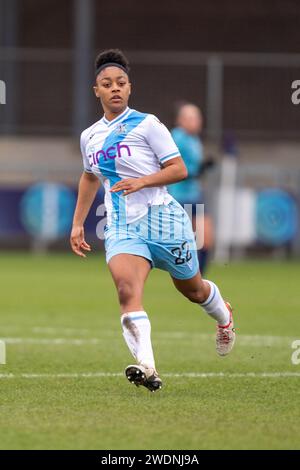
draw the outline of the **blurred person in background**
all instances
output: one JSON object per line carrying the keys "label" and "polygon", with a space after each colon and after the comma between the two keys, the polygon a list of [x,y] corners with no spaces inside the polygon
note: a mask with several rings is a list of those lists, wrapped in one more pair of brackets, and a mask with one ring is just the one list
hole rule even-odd
{"label": "blurred person in background", "polygon": [[170,194],[183,206],[186,204],[192,204],[193,208],[192,215],[193,213],[192,222],[194,231],[199,230],[204,230],[204,238],[203,247],[198,250],[198,256],[200,271],[203,275],[207,267],[209,255],[213,245],[213,226],[211,218],[208,214],[206,205],[204,216],[196,218],[196,204],[204,204],[203,190],[199,180],[204,171],[214,163],[210,160],[204,161],[203,146],[200,136],[203,125],[203,116],[200,108],[193,104],[184,102],[177,105],[175,122],[176,126],[171,132],[173,138],[185,163],[188,173],[187,179],[171,185],[168,188]]}

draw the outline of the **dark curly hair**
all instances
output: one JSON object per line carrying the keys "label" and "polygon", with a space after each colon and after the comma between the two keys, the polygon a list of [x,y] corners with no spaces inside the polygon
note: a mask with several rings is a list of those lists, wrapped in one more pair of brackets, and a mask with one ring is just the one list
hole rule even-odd
{"label": "dark curly hair", "polygon": [[117,49],[108,49],[98,54],[95,61],[95,74],[99,68],[107,63],[115,63],[120,65],[123,67],[127,74],[129,74],[129,63],[126,57],[121,50]]}

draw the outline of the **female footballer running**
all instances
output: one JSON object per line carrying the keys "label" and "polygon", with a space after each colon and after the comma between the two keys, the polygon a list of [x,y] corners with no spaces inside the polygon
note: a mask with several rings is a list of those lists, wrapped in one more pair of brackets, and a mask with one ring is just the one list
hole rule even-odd
{"label": "female footballer running", "polygon": [[127,106],[131,90],[128,61],[121,51],[112,49],[100,53],[96,59],[94,91],[104,110],[104,117],[81,133],[81,148],[84,170],[80,179],[78,196],[71,235],[71,248],[78,256],[85,257],[84,251],[92,250],[84,238],[84,223],[101,182],[105,189],[105,204],[107,212],[107,224],[105,230],[105,243],[106,259],[117,290],[120,305],[123,334],[128,347],[137,363],[126,368],[125,373],[129,381],[137,385],[142,385],[154,392],[162,387],[162,382],[156,370],[151,341],[151,326],[148,316],[143,307],[143,288],[150,270],[155,267],[168,271],[177,289],[192,302],[200,305],[217,323],[216,348],[219,355],[223,356],[229,353],[234,345],[235,333],[230,305],[223,300],[218,288],[213,282],[202,279],[199,270],[195,240],[190,221],[185,211],[167,191],[166,186],[179,181],[187,177],[187,171],[176,145],[166,127],[153,115],[139,112]]}

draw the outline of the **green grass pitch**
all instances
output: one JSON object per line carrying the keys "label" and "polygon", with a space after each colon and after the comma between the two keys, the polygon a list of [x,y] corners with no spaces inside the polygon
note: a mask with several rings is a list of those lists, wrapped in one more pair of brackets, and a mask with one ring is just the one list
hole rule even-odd
{"label": "green grass pitch", "polygon": [[300,267],[298,263],[253,261],[211,267],[207,276],[218,284],[224,296],[234,307],[238,339],[232,354],[224,359],[216,356],[214,343],[214,322],[197,306],[189,302],[176,291],[166,273],[156,270],[151,273],[145,289],[145,308],[151,318],[153,343],[158,367],[164,383],[163,390],[154,394],[143,388],[137,388],[128,383],[123,374],[124,368],[133,361],[122,338],[117,299],[112,281],[102,256],[93,255],[84,261],[70,254],[35,257],[25,254],[0,254],[1,305],[0,337],[7,341],[7,365],[0,365],[0,449],[283,449],[300,448],[300,365],[292,365],[292,341],[300,338],[300,304],[299,289]]}

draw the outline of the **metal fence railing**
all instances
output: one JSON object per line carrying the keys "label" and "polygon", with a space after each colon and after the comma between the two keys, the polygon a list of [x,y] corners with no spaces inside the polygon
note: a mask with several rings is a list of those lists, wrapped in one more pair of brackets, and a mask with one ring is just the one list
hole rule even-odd
{"label": "metal fence railing", "polygon": [[[300,54],[256,54],[226,53],[214,54],[191,52],[125,51],[130,59],[134,91],[130,106],[158,114],[169,127],[173,124],[173,106],[176,101],[184,99],[195,102],[202,107],[205,118],[205,135],[213,140],[219,141],[223,131],[230,129],[240,138],[257,139],[265,138],[280,139],[288,138],[299,139],[299,116],[300,108],[291,103],[291,85],[294,79],[300,79]],[[88,125],[97,119],[100,111],[92,92],[93,77],[92,66],[94,54],[89,58],[90,68],[90,77],[84,81],[87,92],[84,96],[78,89],[81,80],[75,80],[76,73],[80,73],[75,50],[0,48],[0,79],[6,83],[6,105],[0,108],[0,133],[41,134],[69,134]]]}

